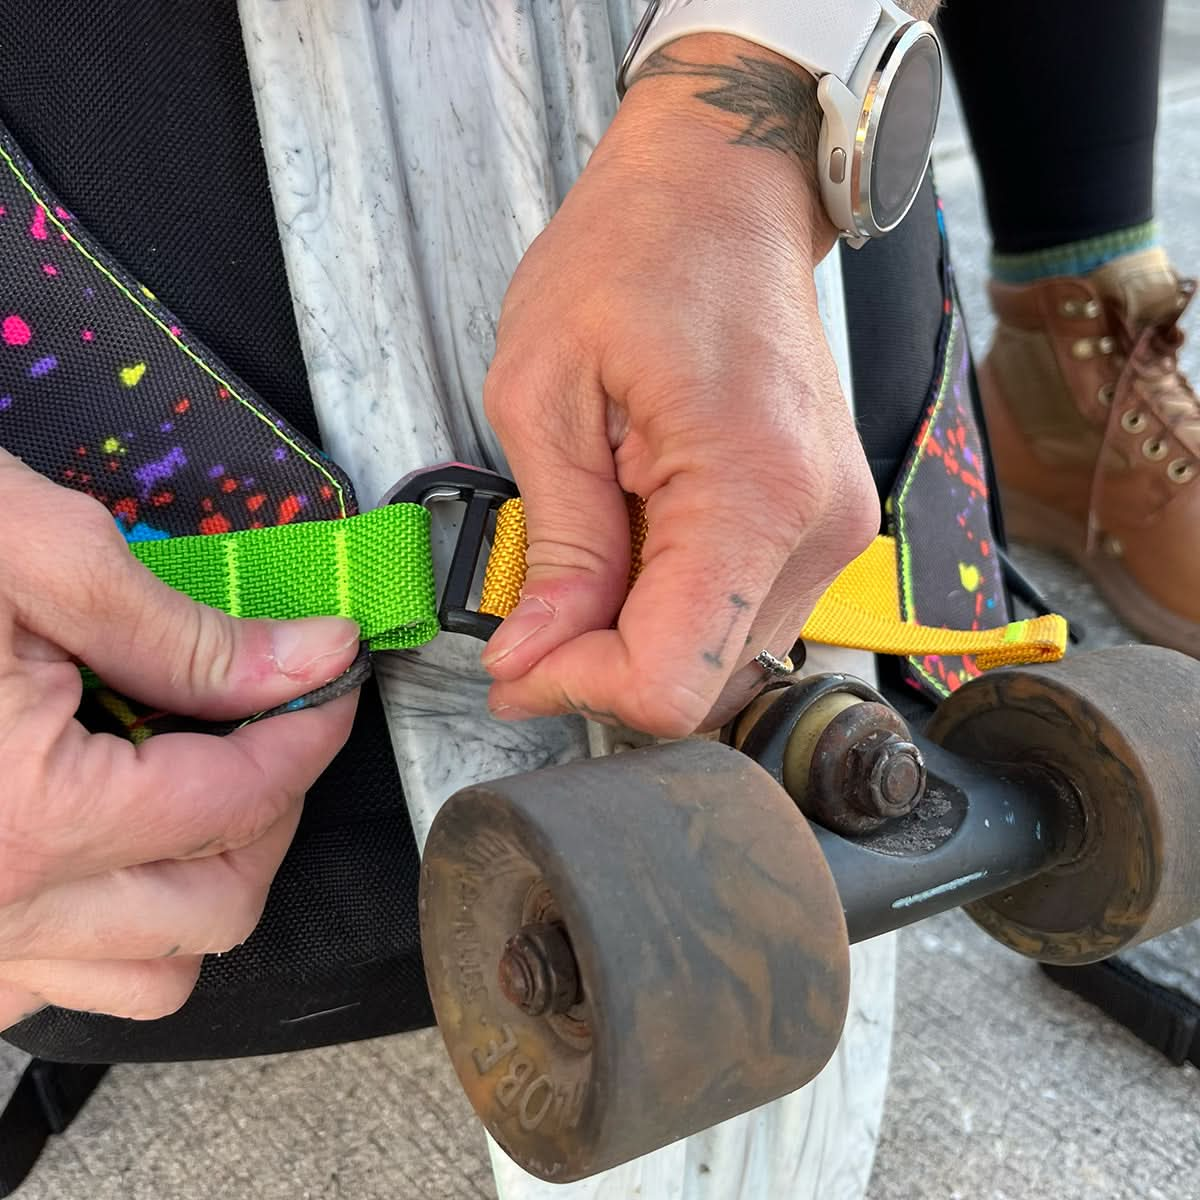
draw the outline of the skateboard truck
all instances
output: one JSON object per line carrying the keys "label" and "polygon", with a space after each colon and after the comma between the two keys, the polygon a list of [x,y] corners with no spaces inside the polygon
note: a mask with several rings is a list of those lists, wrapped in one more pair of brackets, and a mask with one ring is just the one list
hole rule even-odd
{"label": "skateboard truck", "polygon": [[[1026,956],[1067,965],[1089,962],[1200,917],[1200,740],[1196,736],[1200,661],[1140,645],[1077,655],[1060,664],[998,671],[966,684],[941,705],[924,732],[912,732],[867,685],[842,675],[780,688],[747,711],[729,746],[700,738],[542,770],[464,789],[442,806],[426,842],[421,882],[422,945],[432,999],[450,1056],[474,1107],[497,1142],[526,1170],[557,1183],[583,1178],[754,1108],[803,1085],[818,1073],[838,1043],[849,997],[849,945],[961,904],[989,934]],[[859,827],[847,837],[830,827],[838,821]]]}
{"label": "skateboard truck", "polygon": [[863,834],[912,811],[924,797],[927,773],[924,758],[902,717],[875,690],[860,680],[842,674],[821,674],[760,694],[730,729],[732,744],[762,765],[788,790],[806,815],[830,829],[848,836]]}
{"label": "skateboard truck", "polygon": [[438,609],[441,629],[487,641],[500,625],[501,618],[469,608],[468,604],[481,552],[496,510],[505,502],[520,495],[514,482],[499,474],[465,464],[450,462],[417,471],[403,478],[386,493],[380,504],[415,503],[427,507],[444,502],[463,502],[465,509]]}
{"label": "skateboard truck", "polygon": [[809,821],[841,896],[850,943],[862,941],[1024,881],[1078,855],[1087,822],[1078,793],[1051,763],[1012,763],[999,770],[945,750],[935,742],[911,732],[901,717],[873,688],[847,675],[814,676],[766,698],[765,709],[749,709],[733,733],[740,748],[781,783]]}

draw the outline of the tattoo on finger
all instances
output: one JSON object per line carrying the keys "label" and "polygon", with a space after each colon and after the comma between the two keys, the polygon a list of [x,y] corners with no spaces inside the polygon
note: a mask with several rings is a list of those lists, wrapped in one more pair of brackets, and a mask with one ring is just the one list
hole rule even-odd
{"label": "tattoo on finger", "polygon": [[750,602],[736,592],[729,596],[729,603],[733,610],[730,615],[729,623],[719,645],[714,649],[706,650],[702,652],[701,656],[704,662],[714,669],[724,669],[725,664],[723,656],[730,639],[743,611],[750,606]]}
{"label": "tattoo on finger", "polygon": [[568,697],[565,704],[569,712],[579,715],[589,720],[608,725],[621,725],[622,723],[616,713],[610,710],[603,710],[594,708],[584,703],[573,701]]}

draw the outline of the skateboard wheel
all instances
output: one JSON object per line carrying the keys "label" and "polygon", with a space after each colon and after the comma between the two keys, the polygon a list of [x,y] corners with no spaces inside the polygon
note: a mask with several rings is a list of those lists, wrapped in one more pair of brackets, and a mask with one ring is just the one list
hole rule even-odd
{"label": "skateboard wheel", "polygon": [[813,834],[782,787],[746,756],[715,742],[692,740],[534,772],[459,791],[438,812],[424,851],[420,902],[423,952],[435,1012],[453,1063],[473,1106],[496,1141],[522,1168],[547,1181],[570,1182],[634,1158],[801,1087],[819,1072],[838,1044],[849,998],[848,940],[838,893]]}
{"label": "skateboard wheel", "polygon": [[1078,796],[1082,819],[1069,860],[1029,881],[967,906],[966,911],[991,935],[1018,952],[1045,962],[1072,965],[1093,962],[1200,916],[1200,735],[1200,661],[1172,651],[1151,646],[1125,646],[1077,655],[1058,664],[998,671],[969,682],[939,707],[927,731],[930,739],[963,756],[992,763],[1035,764],[1060,775]]}

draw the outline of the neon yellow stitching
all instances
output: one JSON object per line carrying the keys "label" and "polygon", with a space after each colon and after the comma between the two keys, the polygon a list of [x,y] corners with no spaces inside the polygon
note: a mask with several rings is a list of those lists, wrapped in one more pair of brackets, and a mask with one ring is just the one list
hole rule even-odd
{"label": "neon yellow stitching", "polygon": [[107,689],[101,689],[97,694],[96,699],[104,709],[119,720],[124,727],[129,741],[136,746],[145,742],[151,735],[151,729],[139,723],[142,719],[123,698]]}
{"label": "neon yellow stitching", "polygon": [[339,526],[334,529],[336,588],[340,614],[349,614],[352,610],[349,580],[349,566],[347,540],[345,527]]}
{"label": "neon yellow stitching", "polygon": [[240,616],[240,579],[237,547],[233,540],[228,540],[223,547],[226,563],[228,612],[234,616]]}
{"label": "neon yellow stitching", "polygon": [[244,407],[273,429],[276,435],[328,481],[338,495],[339,516],[347,516],[343,487],[335,476],[301,446],[279,429],[274,420],[237,392],[183,342],[118,279],[78,241],[72,232],[55,214],[52,206],[45,201],[27,179],[4,146],[0,143],[0,154],[20,184],[44,211],[48,220],[64,235],[68,242],[96,268],[181,350],[198,366]]}
{"label": "neon yellow stitching", "polygon": [[[943,359],[943,370],[937,399],[930,413],[923,437],[919,445],[910,470],[895,501],[894,507],[897,518],[899,558],[901,570],[901,589],[907,612],[902,614],[907,622],[917,620],[913,599],[912,566],[905,531],[904,504],[923,458],[924,450],[948,393],[952,355],[961,332],[958,309],[955,304],[952,309],[950,330]],[[937,691],[948,695],[950,691],[947,685],[933,677],[915,656],[909,656],[910,665]]]}

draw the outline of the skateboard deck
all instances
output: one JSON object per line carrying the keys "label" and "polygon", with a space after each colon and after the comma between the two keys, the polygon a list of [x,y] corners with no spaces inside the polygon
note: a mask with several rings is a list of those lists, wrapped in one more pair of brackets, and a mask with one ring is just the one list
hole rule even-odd
{"label": "skateboard deck", "polygon": [[[482,412],[482,393],[502,297],[524,250],[551,217],[615,112],[614,67],[644,5],[638,0],[498,0],[360,0],[334,5],[312,0],[241,0],[245,41],[300,334],[325,447],[353,478],[364,510],[406,473],[453,458],[505,471],[503,453]],[[894,947],[889,937],[854,947],[850,1012],[841,1046],[825,1071],[802,1091],[587,1181],[562,1187],[538,1182],[491,1147],[497,1187],[504,1200],[621,1200],[636,1194],[660,1200],[725,1200],[778,1195],[800,1200],[860,1200],[866,1188],[880,1123],[891,1035]],[[394,749],[419,845],[442,801],[466,785],[588,755],[588,727],[577,717],[505,726],[489,719],[477,641],[445,633],[422,650],[379,656],[377,673]],[[820,268],[819,289],[827,331],[850,395],[837,254]],[[870,656],[814,649],[822,668],[871,675]],[[434,556],[444,570],[454,531],[434,513]]]}

